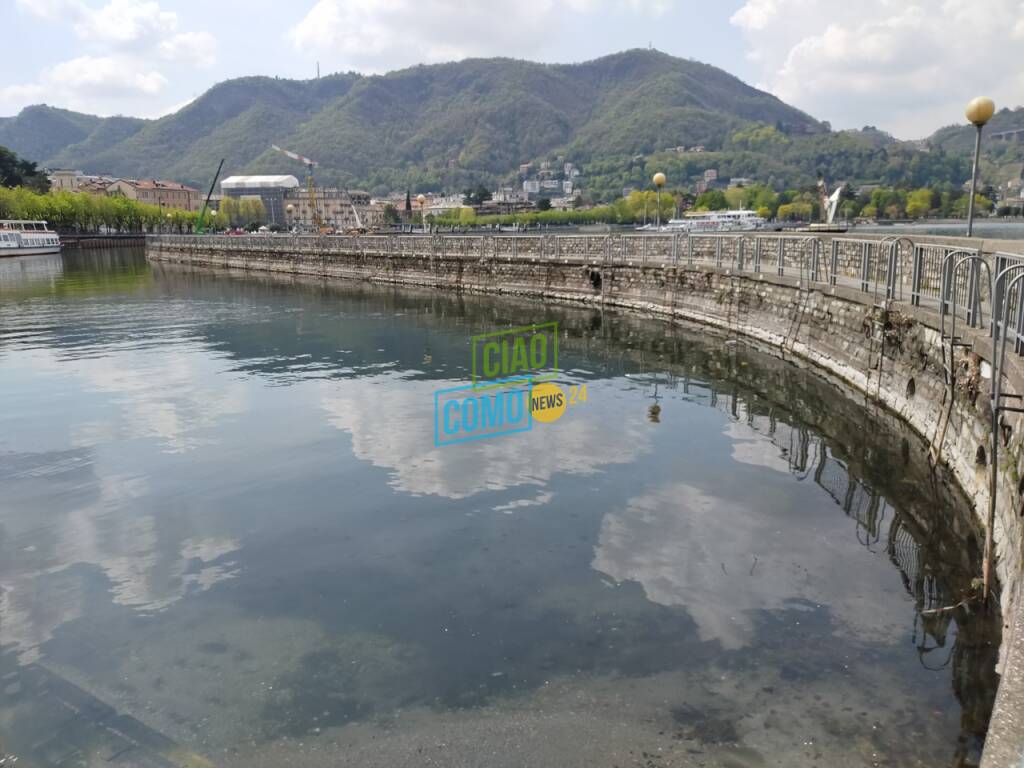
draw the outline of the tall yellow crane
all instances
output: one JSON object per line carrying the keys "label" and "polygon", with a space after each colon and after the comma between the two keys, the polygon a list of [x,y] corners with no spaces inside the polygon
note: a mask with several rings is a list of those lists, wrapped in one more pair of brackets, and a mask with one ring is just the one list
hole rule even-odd
{"label": "tall yellow crane", "polygon": [[315,161],[291,151],[272,144],[272,149],[304,164],[306,168],[306,179],[312,212],[314,226],[318,233],[323,231],[323,219],[320,212],[319,205],[316,195],[314,175],[314,168],[317,164]]}

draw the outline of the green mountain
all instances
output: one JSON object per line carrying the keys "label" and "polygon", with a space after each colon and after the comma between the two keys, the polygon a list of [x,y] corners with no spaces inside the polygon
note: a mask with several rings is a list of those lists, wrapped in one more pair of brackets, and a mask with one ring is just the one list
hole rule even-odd
{"label": "green mountain", "polygon": [[0,146],[7,147],[24,158],[41,164],[50,165],[48,161],[68,146],[84,141],[104,122],[103,118],[42,105],[25,107],[16,117],[0,118]]}
{"label": "green mountain", "polygon": [[303,171],[300,166],[269,150],[272,142],[317,159],[322,181],[381,188],[443,185],[503,176],[522,164],[563,148],[581,161],[609,154],[649,152],[664,144],[723,143],[730,130],[756,120],[767,122],[791,133],[823,131],[822,125],[809,116],[711,66],[650,51],[628,51],[578,65],[549,65],[503,59],[482,59],[410,68],[380,76],[341,74],[306,82],[253,76],[220,83],[180,111],[157,120],[124,123],[125,118],[104,119],[43,106],[26,108],[19,116],[0,121],[0,143],[47,166],[75,166],[87,171],[144,177],[165,176],[195,183],[205,181],[222,156],[228,173]]}
{"label": "green mountain", "polygon": [[[43,106],[28,107],[16,117],[0,119],[0,144],[41,165],[136,177],[166,177],[204,187],[221,157],[226,158],[225,173],[303,173],[301,165],[269,149],[272,142],[317,160],[318,182],[383,191],[407,189],[457,191],[477,184],[516,183],[519,164],[563,158],[583,168],[582,188],[599,199],[617,196],[624,186],[647,184],[652,168],[668,171],[671,185],[686,185],[708,168],[717,168],[722,177],[747,176],[782,187],[812,184],[820,173],[833,181],[959,184],[966,176],[961,160],[939,148],[927,154],[875,130],[833,132],[823,123],[713,66],[647,50],[631,50],[579,64],[551,65],[506,59],[481,59],[409,68],[376,77],[342,73],[306,82],[253,76],[219,83],[180,111],[157,120],[94,117]],[[707,152],[679,155],[666,149],[702,145]]]}

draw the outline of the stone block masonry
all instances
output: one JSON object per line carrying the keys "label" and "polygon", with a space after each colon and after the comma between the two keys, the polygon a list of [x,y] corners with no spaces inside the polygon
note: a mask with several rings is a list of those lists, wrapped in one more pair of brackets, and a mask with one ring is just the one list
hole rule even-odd
{"label": "stone block masonry", "polygon": [[[964,345],[957,348],[953,368],[953,399],[947,381],[948,343],[942,343],[937,305],[926,297],[939,291],[935,261],[926,269],[923,253],[970,251],[995,258],[995,252],[1024,253],[1024,244],[920,237],[902,247],[918,259],[913,270],[896,263],[891,239],[772,236],[573,236],[562,237],[446,236],[288,237],[154,236],[146,240],[150,259],[194,265],[413,285],[459,291],[517,294],[559,301],[621,307],[647,315],[700,322],[733,337],[744,336],[776,349],[782,356],[807,360],[896,414],[928,441],[968,496],[982,525],[988,520],[989,490],[991,340],[985,327],[957,326]],[[1002,677],[983,760],[983,768],[1020,768],[1024,749],[1024,418],[1009,412],[1002,423],[997,514],[994,531],[1004,624],[1000,671]],[[1009,352],[1003,391],[1024,394],[1024,360]]]}

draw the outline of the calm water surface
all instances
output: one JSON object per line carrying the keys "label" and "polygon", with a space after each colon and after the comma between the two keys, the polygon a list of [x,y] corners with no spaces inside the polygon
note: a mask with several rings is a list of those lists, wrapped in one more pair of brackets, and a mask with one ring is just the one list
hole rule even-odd
{"label": "calm water surface", "polygon": [[[977,535],[959,497],[929,475],[920,441],[816,376],[744,346],[700,332],[595,310],[562,309],[535,303],[148,265],[140,251],[118,250],[0,261],[0,750],[19,755],[20,765],[271,766],[575,766],[948,765],[977,758],[992,702],[998,621],[964,613],[922,617],[921,610],[955,602],[977,571]],[[552,319],[560,322],[562,384],[587,384],[588,398],[554,424],[537,424],[531,432],[440,448],[433,445],[433,392],[470,379],[470,335]]]}

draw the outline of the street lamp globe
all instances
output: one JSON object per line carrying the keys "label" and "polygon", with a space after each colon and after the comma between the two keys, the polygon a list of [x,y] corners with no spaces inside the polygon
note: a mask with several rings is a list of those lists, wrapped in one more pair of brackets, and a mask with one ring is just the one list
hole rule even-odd
{"label": "street lamp globe", "polygon": [[652,178],[652,180],[657,190],[657,198],[656,225],[659,231],[661,227],[660,220],[661,199],[660,196],[662,187],[666,184],[666,178],[665,174],[661,172],[656,172]]}
{"label": "street lamp globe", "polygon": [[992,99],[985,97],[977,97],[969,102],[965,110],[965,114],[969,122],[977,126],[985,125],[991,118],[995,111],[995,105]]}
{"label": "street lamp globe", "polygon": [[293,214],[295,209],[294,205],[289,203],[286,207],[286,211],[289,215]]}

